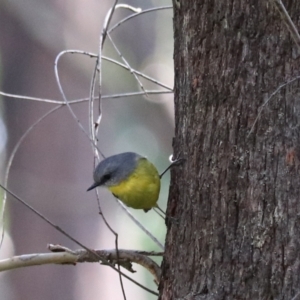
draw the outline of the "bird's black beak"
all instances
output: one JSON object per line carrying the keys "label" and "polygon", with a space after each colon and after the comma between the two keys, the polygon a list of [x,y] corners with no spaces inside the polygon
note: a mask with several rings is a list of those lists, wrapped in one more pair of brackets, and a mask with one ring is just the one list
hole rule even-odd
{"label": "bird's black beak", "polygon": [[95,182],[96,183],[92,183],[94,184],[90,186],[87,190],[88,191],[89,191],[97,187],[98,185],[99,187],[99,184]]}

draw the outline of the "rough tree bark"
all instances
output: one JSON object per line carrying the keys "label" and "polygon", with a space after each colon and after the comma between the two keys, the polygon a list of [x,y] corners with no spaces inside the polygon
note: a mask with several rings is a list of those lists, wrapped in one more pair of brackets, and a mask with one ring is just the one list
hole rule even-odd
{"label": "rough tree bark", "polygon": [[[186,0],[174,1],[175,71],[175,110],[176,124],[174,144],[174,153],[183,155],[187,160],[184,165],[173,169],[167,215],[175,218],[166,222],[168,228],[159,299],[292,299],[300,290],[300,178],[299,174],[300,148],[299,130],[300,113],[299,80],[281,89],[266,105],[251,133],[251,129],[262,105],[280,85],[299,74],[299,53],[287,29],[271,1],[245,0]],[[288,0],[283,2],[299,29],[300,1]]]}

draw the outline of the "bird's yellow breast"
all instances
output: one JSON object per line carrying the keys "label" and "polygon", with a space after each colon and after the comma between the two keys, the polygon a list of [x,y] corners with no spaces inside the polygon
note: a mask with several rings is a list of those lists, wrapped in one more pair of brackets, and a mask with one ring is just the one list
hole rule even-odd
{"label": "bird's yellow breast", "polygon": [[133,208],[138,209],[150,209],[153,207],[155,207],[159,196],[160,188],[160,178],[157,170],[155,166],[145,158],[140,158],[136,168],[130,175],[130,176],[116,185],[108,187],[110,191],[126,205]]}

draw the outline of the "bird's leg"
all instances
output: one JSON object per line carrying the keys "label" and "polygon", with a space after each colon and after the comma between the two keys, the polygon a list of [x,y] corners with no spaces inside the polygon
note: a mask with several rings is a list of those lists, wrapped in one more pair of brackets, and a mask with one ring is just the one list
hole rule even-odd
{"label": "bird's leg", "polygon": [[156,204],[155,208],[156,208],[164,215],[166,215],[166,213]]}
{"label": "bird's leg", "polygon": [[161,218],[165,220],[165,215],[166,215],[164,211],[157,205],[154,207],[154,210]]}
{"label": "bird's leg", "polygon": [[[154,210],[159,216],[165,220],[166,220],[166,213],[157,205],[153,208]],[[167,219],[174,223],[178,225],[179,223],[177,218],[171,217],[167,217]],[[160,210],[160,214],[159,212]]]}

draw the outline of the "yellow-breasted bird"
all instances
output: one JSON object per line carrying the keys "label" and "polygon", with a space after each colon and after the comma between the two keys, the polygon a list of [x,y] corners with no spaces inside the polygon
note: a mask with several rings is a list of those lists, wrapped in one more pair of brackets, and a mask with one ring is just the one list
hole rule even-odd
{"label": "yellow-breasted bird", "polygon": [[157,202],[160,190],[160,176],[155,166],[146,158],[136,153],[130,152],[123,153],[111,156],[101,161],[96,168],[94,172],[94,183],[87,191],[91,190],[99,186],[106,186],[113,194],[113,195],[123,202],[126,206],[138,209],[142,209],[146,212],[152,208],[157,207]]}

